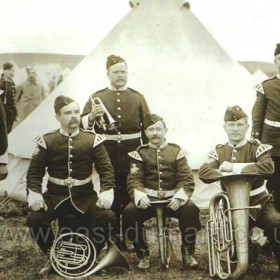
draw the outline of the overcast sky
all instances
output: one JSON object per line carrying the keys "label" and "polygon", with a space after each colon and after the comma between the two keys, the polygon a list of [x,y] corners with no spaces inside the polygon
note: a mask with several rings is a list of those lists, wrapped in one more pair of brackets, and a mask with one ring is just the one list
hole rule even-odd
{"label": "overcast sky", "polygon": [[[34,52],[76,54],[81,54],[85,55],[92,51],[99,41],[103,39],[120,19],[131,10],[127,0],[9,0],[0,0],[1,7],[0,46],[0,53],[11,52]],[[208,29],[217,40],[231,56],[237,60],[255,60],[272,62],[275,44],[280,41],[279,20],[280,0],[236,0],[232,1],[226,0],[191,0],[191,10]],[[154,0],[141,0],[145,2]]]}

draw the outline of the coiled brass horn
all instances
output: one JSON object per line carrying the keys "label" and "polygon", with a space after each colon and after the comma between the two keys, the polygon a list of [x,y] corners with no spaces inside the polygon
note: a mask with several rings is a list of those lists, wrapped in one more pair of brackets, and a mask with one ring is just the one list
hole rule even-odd
{"label": "coiled brass horn", "polygon": [[53,267],[56,272],[60,275],[67,278],[71,277],[78,278],[83,278],[91,275],[99,271],[99,270],[113,266],[123,267],[128,269],[129,267],[128,262],[118,248],[112,242],[108,241],[108,248],[106,253],[102,260],[95,266],[97,256],[95,247],[91,240],[86,236],[82,234],[72,232],[59,235],[54,242],[50,252],[50,260]]}
{"label": "coiled brass horn", "polygon": [[[248,264],[249,252],[248,240],[249,226],[249,208],[260,208],[260,205],[250,207],[249,203],[251,184],[255,178],[254,176],[238,175],[232,175],[221,178],[226,191],[215,195],[211,200],[209,206],[209,212],[210,218],[207,222],[208,244],[209,272],[211,277],[217,276],[221,279],[238,279],[243,276],[246,272]],[[234,263],[236,267],[232,273],[232,266]],[[232,259],[236,256],[236,261]]]}
{"label": "coiled brass horn", "polygon": [[[92,98],[92,106],[101,105],[103,109],[104,113],[102,116],[98,117],[95,121],[98,127],[103,129],[104,131],[109,130],[113,130],[119,127],[119,122],[115,121],[103,103],[99,97],[94,97],[96,98]],[[106,121],[104,117],[106,116],[108,123]]]}

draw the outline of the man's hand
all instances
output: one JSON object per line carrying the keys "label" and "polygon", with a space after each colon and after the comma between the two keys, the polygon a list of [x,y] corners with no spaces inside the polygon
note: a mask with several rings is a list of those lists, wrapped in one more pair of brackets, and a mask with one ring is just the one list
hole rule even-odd
{"label": "man's hand", "polygon": [[138,208],[144,209],[148,209],[146,208],[151,207],[150,200],[148,197],[149,196],[145,196],[140,200]]}
{"label": "man's hand", "polygon": [[45,210],[47,210],[47,206],[44,201],[43,199],[41,199],[34,201],[30,206],[31,210],[36,211],[38,211],[42,209]]}
{"label": "man's hand", "polygon": [[109,209],[111,208],[111,204],[113,204],[109,201],[108,200],[99,198],[96,204],[97,207],[101,209]]}
{"label": "man's hand", "polygon": [[8,171],[6,163],[5,165],[0,165],[0,181],[5,179],[8,175]]}
{"label": "man's hand", "polygon": [[89,115],[89,120],[92,124],[96,119],[98,117],[99,117],[103,116],[104,112],[104,110],[102,106],[103,105],[97,104],[99,105],[94,105],[92,108],[91,113]]}
{"label": "man's hand", "polygon": [[230,172],[234,171],[233,170],[233,163],[227,162],[229,161],[225,161],[220,165],[219,170],[219,171]]}
{"label": "man's hand", "polygon": [[181,205],[181,200],[177,198],[172,198],[170,202],[167,206],[169,208],[174,211],[178,210]]}

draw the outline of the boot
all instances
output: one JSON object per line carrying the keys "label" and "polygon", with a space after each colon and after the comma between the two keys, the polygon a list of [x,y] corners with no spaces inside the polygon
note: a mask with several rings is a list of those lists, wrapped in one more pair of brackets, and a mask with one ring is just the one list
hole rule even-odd
{"label": "boot", "polygon": [[139,261],[137,265],[138,268],[144,270],[150,268],[150,254],[148,249],[141,249],[137,252],[137,256]]}
{"label": "boot", "polygon": [[130,252],[134,251],[134,247],[132,243],[132,242],[124,237],[123,241],[122,242],[123,249],[128,252]]}
{"label": "boot", "polygon": [[38,274],[41,276],[44,276],[54,273],[54,270],[52,266],[50,261],[48,260],[46,264],[44,266],[39,272]]}
{"label": "boot", "polygon": [[183,246],[182,244],[181,249],[182,257],[183,267],[185,268],[189,268],[193,269],[198,267],[198,263],[194,257],[193,256],[195,247],[193,246],[195,245],[187,246]]}

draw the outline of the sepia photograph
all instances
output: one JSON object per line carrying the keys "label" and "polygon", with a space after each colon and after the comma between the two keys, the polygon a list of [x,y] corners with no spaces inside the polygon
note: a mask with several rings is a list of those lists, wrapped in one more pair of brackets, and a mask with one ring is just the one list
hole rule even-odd
{"label": "sepia photograph", "polygon": [[0,0],[2,8],[0,34],[0,130],[0,280],[75,279],[138,279],[185,279],[196,280],[213,279],[280,280],[280,37],[276,28],[279,21],[280,2],[276,0],[211,0],[79,0]]}

